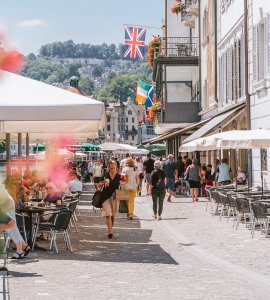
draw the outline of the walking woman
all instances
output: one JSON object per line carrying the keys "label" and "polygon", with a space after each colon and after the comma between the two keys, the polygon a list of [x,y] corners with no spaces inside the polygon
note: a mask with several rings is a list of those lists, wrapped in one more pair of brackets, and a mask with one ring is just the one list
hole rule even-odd
{"label": "walking woman", "polygon": [[154,164],[154,169],[151,174],[151,179],[150,179],[152,195],[153,204],[153,208],[154,216],[153,214],[154,219],[159,220],[161,219],[161,215],[163,210],[163,205],[164,199],[166,195],[165,174],[164,170],[161,169],[161,165],[162,165],[161,161],[157,160],[156,160]]}
{"label": "walking woman", "polygon": [[192,164],[188,166],[185,172],[185,175],[188,176],[188,181],[189,183],[192,200],[194,202],[198,201],[198,197],[200,185],[200,179],[201,175],[200,173],[200,169],[198,165],[198,161],[197,159],[193,159],[192,162]]}
{"label": "walking woman", "polygon": [[139,178],[139,180],[137,188],[137,192],[138,196],[141,196],[142,186],[142,182],[144,177],[143,174],[143,164],[140,157],[137,157],[136,159],[135,166],[136,166]]}
{"label": "walking woman", "polygon": [[119,209],[119,201],[116,200],[114,196],[115,190],[119,188],[120,182],[120,174],[118,174],[117,169],[117,165],[115,161],[110,161],[108,164],[108,171],[105,175],[105,186],[102,192],[102,198],[107,200],[103,201],[102,208],[102,217],[103,215],[106,219],[106,223],[108,228],[108,237],[110,240],[113,236],[113,232],[112,232],[114,221],[115,216]]}
{"label": "walking woman", "polygon": [[139,181],[138,173],[136,170],[134,160],[130,157],[126,160],[125,165],[125,166],[122,171],[122,172],[125,176],[126,185],[126,189],[129,190],[128,210],[128,212],[127,216],[129,220],[133,220],[134,210],[134,204],[137,190],[137,186]]}
{"label": "walking woman", "polygon": [[95,166],[94,165],[93,172],[94,184],[97,191],[99,188],[99,184],[97,184],[101,181],[103,181],[103,177],[104,173],[103,170],[103,166],[101,165],[101,161],[102,160],[98,159]]}

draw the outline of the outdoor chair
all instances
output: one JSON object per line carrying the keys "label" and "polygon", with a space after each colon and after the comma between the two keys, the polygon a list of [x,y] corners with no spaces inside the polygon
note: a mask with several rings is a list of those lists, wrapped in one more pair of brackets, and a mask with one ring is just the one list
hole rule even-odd
{"label": "outdoor chair", "polygon": [[71,226],[72,224],[75,228],[75,231],[78,232],[77,230],[76,221],[77,223],[76,210],[78,204],[78,200],[79,199],[67,202],[68,208],[70,210],[73,212],[72,215],[71,222]]}
{"label": "outdoor chair", "polygon": [[250,208],[249,203],[249,201],[245,198],[237,197],[235,202],[236,206],[236,210],[237,214],[236,219],[236,231],[243,217],[245,222],[246,228],[247,226],[247,219],[248,219],[250,223],[252,217]]}
{"label": "outdoor chair", "polygon": [[50,246],[50,250],[55,249],[56,253],[58,253],[58,249],[56,241],[56,238],[57,234],[62,234],[67,247],[70,251],[71,252],[73,251],[70,239],[68,232],[68,227],[73,213],[71,210],[65,209],[66,210],[62,210],[55,213],[55,220],[53,224],[43,224],[39,223],[39,227],[43,232],[47,232],[46,231],[50,234],[51,239]]}
{"label": "outdoor chair", "polygon": [[220,210],[220,221],[225,212],[228,212],[229,208],[229,201],[227,196],[227,192],[225,191],[219,191],[219,197],[221,205]]}
{"label": "outdoor chair", "polygon": [[231,216],[233,217],[233,227],[234,227],[236,220],[237,213],[236,208],[236,197],[237,197],[235,193],[228,193],[227,195],[229,203],[229,207],[227,217],[228,217],[227,220],[227,224]]}
{"label": "outdoor chair", "polygon": [[260,226],[260,228],[261,234],[265,233],[265,238],[268,234],[269,224],[270,217],[267,213],[267,211],[265,206],[263,203],[255,202],[251,202],[250,205],[253,217],[252,216],[251,230],[252,238],[253,238],[255,230],[256,225],[259,224]]}
{"label": "outdoor chair", "polygon": [[216,190],[218,188],[211,186],[205,188],[206,192],[206,197],[207,201],[206,206],[206,211],[208,210],[208,206],[209,202],[212,202],[213,197],[212,192]]}
{"label": "outdoor chair", "polygon": [[[220,197],[219,191],[217,189],[211,192],[212,196],[213,202],[211,213],[214,215],[218,214],[219,210],[220,206],[221,208],[222,203]],[[216,206],[215,210],[214,208],[214,203]]]}

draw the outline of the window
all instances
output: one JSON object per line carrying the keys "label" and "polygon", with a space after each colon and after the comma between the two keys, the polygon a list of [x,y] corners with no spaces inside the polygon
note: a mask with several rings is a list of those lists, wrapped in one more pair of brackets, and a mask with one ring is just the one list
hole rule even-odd
{"label": "window", "polygon": [[110,122],[110,116],[107,116],[107,122]]}
{"label": "window", "polygon": [[128,115],[132,115],[132,111],[130,110],[128,110]]}
{"label": "window", "polygon": [[136,139],[135,138],[133,134],[132,136],[132,140]]}
{"label": "window", "polygon": [[266,38],[265,33],[265,29],[264,22],[253,27],[253,82],[255,83],[262,80],[264,78],[264,74],[265,52],[265,40]]}
{"label": "window", "polygon": [[203,19],[203,33],[202,31],[203,38],[203,42],[208,36],[208,12],[207,7],[205,10],[204,8]]}
{"label": "window", "polygon": [[110,131],[110,125],[107,125],[107,131]]}
{"label": "window", "polygon": [[267,171],[267,149],[263,148],[262,150],[261,148],[261,153],[262,167],[262,171]]}
{"label": "window", "polygon": [[126,122],[128,122],[128,117],[126,117]]}
{"label": "window", "polygon": [[132,118],[132,123],[136,122],[135,121],[135,118],[133,116]]}

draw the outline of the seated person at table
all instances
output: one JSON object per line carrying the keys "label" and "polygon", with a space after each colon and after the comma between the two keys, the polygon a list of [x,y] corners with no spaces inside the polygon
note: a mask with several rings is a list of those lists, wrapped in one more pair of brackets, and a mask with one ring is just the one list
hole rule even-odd
{"label": "seated person at table", "polygon": [[56,188],[53,182],[48,182],[46,186],[46,194],[45,198],[41,201],[41,203],[50,204],[61,205],[62,203],[62,198],[60,194],[58,193]]}
{"label": "seated person at table", "polygon": [[245,173],[240,166],[238,168],[236,180],[237,185],[245,185],[246,183],[246,175]]}
{"label": "seated person at table", "polygon": [[69,190],[71,193],[78,192],[82,192],[83,186],[82,182],[78,180],[77,173],[75,171],[71,171],[69,174],[69,179],[68,184]]}
{"label": "seated person at table", "polygon": [[40,180],[39,178],[35,184],[34,184],[32,188],[31,195],[32,197],[37,199],[39,198],[43,198],[46,194],[46,187],[47,181],[44,179],[40,178]]}

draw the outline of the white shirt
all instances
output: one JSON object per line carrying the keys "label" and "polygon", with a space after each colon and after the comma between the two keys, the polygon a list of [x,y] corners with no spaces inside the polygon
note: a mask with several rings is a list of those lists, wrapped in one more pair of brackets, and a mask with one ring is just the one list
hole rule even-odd
{"label": "white shirt", "polygon": [[77,179],[75,179],[70,181],[69,180],[68,185],[70,192],[81,192],[83,188],[83,186],[82,182]]}
{"label": "white shirt", "polygon": [[132,167],[125,167],[122,171],[126,176],[127,174],[128,180],[126,186],[127,189],[136,189],[137,187],[136,177],[137,173],[137,172],[133,170],[135,169]]}
{"label": "white shirt", "polygon": [[122,159],[120,162],[120,167],[123,169],[125,166],[126,160],[128,159]]}
{"label": "white shirt", "polygon": [[93,162],[89,162],[88,165],[88,171],[91,173],[93,173],[93,169],[95,165]]}
{"label": "white shirt", "polygon": [[139,174],[144,173],[142,172],[143,164],[142,162],[136,162],[135,164],[137,168],[137,170]]}
{"label": "white shirt", "polygon": [[246,176],[244,172],[240,172],[237,177],[237,179],[243,178],[242,179],[244,182],[246,180]]}

